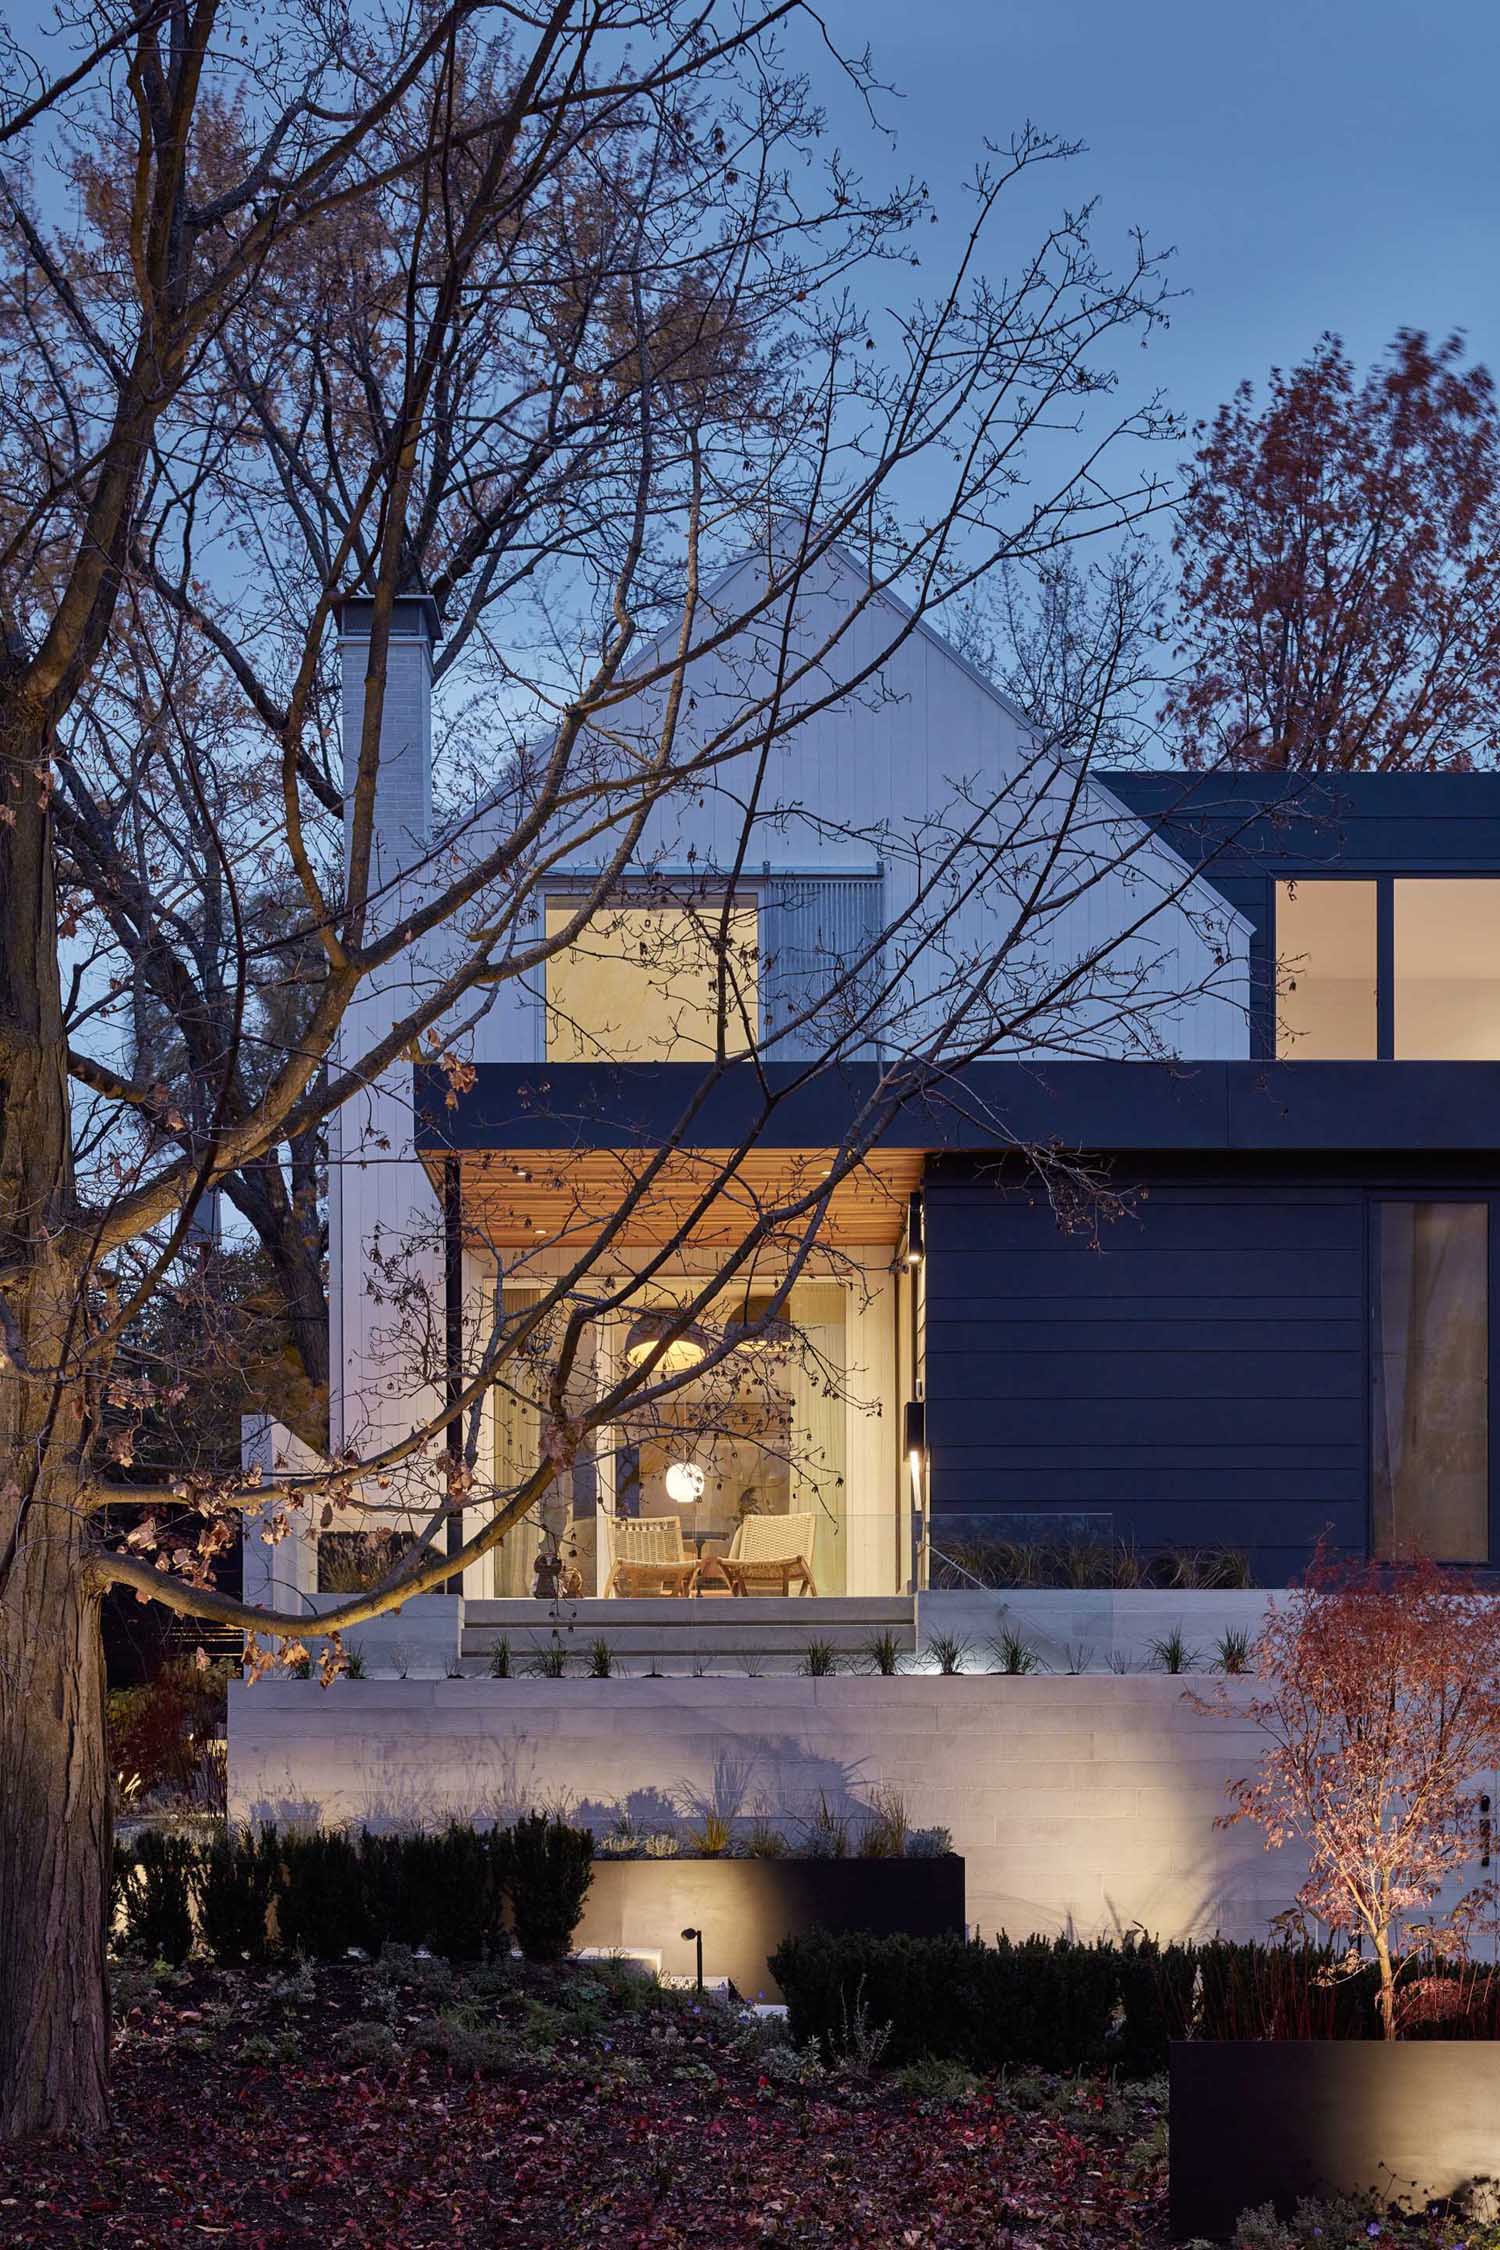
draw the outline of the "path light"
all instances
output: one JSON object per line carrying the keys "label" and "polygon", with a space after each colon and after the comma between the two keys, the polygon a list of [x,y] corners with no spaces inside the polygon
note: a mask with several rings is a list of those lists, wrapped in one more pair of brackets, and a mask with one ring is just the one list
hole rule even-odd
{"label": "path light", "polygon": [[704,1988],[703,1961],[703,1934],[701,1928],[688,1927],[681,1931],[682,1940],[695,1942],[696,1956],[696,1989],[701,1994]]}

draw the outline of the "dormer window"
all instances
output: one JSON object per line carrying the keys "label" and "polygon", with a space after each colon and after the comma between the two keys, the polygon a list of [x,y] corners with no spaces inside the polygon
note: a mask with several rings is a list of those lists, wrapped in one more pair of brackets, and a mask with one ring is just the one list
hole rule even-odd
{"label": "dormer window", "polygon": [[[683,904],[621,900],[598,910],[580,935],[547,960],[545,1053],[547,1061],[704,1062],[718,1051],[721,1017],[725,1053],[743,1054],[759,1037],[758,909],[753,897],[735,898],[726,915],[723,895]],[[579,908],[576,899],[561,895],[548,901],[545,926],[549,939],[562,935]]]}
{"label": "dormer window", "polygon": [[1387,1059],[1441,1061],[1500,1060],[1500,881],[1484,878],[1381,877],[1289,879],[1275,883],[1275,1053],[1279,1059],[1326,1061]]}
{"label": "dormer window", "polygon": [[1360,880],[1294,880],[1276,884],[1277,1019],[1276,1048],[1277,1057],[1316,1060],[1370,1060],[1378,1056],[1378,919],[1376,882]]}

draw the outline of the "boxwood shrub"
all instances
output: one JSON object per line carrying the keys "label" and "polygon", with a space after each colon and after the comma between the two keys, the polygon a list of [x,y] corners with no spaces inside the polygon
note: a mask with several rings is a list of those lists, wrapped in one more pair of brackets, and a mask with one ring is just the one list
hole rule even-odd
{"label": "boxwood shrub", "polygon": [[1060,2072],[1101,2064],[1108,2058],[1111,2023],[1120,1995],[1118,1948],[1034,1937],[1023,1941],[840,1934],[818,1930],[785,1940],[770,1965],[787,1999],[789,2028],[797,2042],[816,2040],[828,2056],[837,2051],[861,2010],[870,2027],[890,2026],[885,2059],[894,2065],[934,2057],[958,2061],[977,2071],[1022,2064]]}
{"label": "boxwood shrub", "polygon": [[116,1853],[116,1892],[129,1950],[177,1962],[187,1957],[196,1935],[210,1954],[225,1966],[261,1961],[276,1950],[322,1960],[341,1959],[353,1948],[375,1956],[387,1943],[424,1948],[450,1961],[477,1961],[510,1944],[504,1928],[507,1898],[516,1935],[529,1956],[558,1960],[568,1953],[591,1878],[589,1833],[537,1814],[493,1833],[456,1823],[436,1833],[384,1834],[330,1830],[228,1834],[204,1843],[148,1829]]}
{"label": "boxwood shrub", "polygon": [[[790,2029],[797,2040],[815,2040],[829,2057],[848,2045],[854,2025],[888,2033],[883,2056],[893,2065],[933,2057],[980,2071],[1018,2065],[1062,2073],[1106,2065],[1128,2076],[1154,2075],[1166,2069],[1169,2043],[1176,2039],[1366,2039],[1380,2036],[1374,1964],[1347,1969],[1341,1948],[1213,1941],[1161,1945],[1137,1936],[1118,1943],[1033,1938],[1020,1943],[815,1932],[784,1941],[770,1963],[787,1999]],[[1500,2029],[1500,1974],[1488,1965],[1424,1963],[1411,1965],[1404,2037],[1493,2038]]]}
{"label": "boxwood shrub", "polygon": [[495,1833],[500,1887],[508,1898],[517,1942],[528,1959],[552,1963],[566,1957],[592,1880],[592,1833],[537,1812],[519,1820],[510,1828]]}

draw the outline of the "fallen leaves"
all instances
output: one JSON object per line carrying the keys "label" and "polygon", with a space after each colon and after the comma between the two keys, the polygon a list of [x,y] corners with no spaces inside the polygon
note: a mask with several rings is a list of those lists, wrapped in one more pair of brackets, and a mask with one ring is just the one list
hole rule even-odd
{"label": "fallen leaves", "polygon": [[[85,2243],[112,2250],[205,2238],[267,2249],[314,2242],[360,2250],[431,2250],[457,2242],[544,2244],[555,2250],[1050,2250],[1157,2250],[1166,2242],[1161,2161],[1125,2155],[1160,2124],[1160,2098],[1149,2091],[1108,2097],[1066,2086],[1023,2109],[992,2084],[956,2102],[921,2098],[886,2080],[813,2072],[804,2084],[768,2072],[730,2010],[684,2003],[628,2007],[609,1991],[577,2007],[580,1971],[520,1972],[473,2000],[461,1981],[441,2018],[404,1993],[382,2003],[402,2029],[398,2058],[389,2068],[352,2068],[338,2056],[338,2027],[371,2022],[380,1972],[348,1966],[317,1972],[316,1999],[287,1997],[287,1982],[204,1972],[129,2009],[115,2055],[115,2129],[96,2147],[34,2144],[0,2162],[0,2239],[17,2247]],[[492,2076],[466,2072],[422,2043],[456,2021],[514,2041]],[[232,2059],[245,2036],[301,2043],[297,2062],[245,2067]]]}

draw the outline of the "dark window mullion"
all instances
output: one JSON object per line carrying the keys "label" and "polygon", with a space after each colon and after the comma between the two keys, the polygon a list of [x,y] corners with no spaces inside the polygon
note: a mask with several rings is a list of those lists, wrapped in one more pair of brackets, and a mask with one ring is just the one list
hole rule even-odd
{"label": "dark window mullion", "polygon": [[1379,1059],[1393,1059],[1395,1054],[1395,942],[1394,877],[1382,876],[1377,879],[1376,920],[1377,1021],[1377,1055]]}
{"label": "dark window mullion", "polygon": [[1488,1565],[1493,1569],[1500,1560],[1500,1447],[1497,1443],[1497,1405],[1500,1401],[1500,1284],[1500,1229],[1496,1222],[1500,1213],[1500,1197],[1485,1197],[1487,1209],[1487,1360],[1487,1468],[1489,1511]]}

